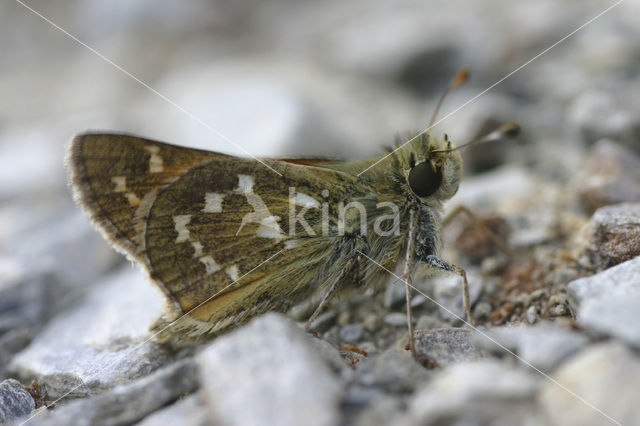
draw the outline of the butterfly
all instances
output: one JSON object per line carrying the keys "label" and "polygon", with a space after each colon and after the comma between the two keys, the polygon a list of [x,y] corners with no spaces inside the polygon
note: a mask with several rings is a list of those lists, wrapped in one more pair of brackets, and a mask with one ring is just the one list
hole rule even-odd
{"label": "butterfly", "polygon": [[[309,158],[253,159],[182,147],[125,134],[87,133],[74,137],[66,150],[69,182],[74,198],[106,240],[116,249],[138,264],[166,297],[166,311],[150,328],[159,341],[193,340],[204,341],[240,325],[266,311],[284,311],[317,293],[325,295],[310,320],[325,308],[335,295],[345,290],[382,286],[401,261],[405,263],[404,279],[409,281],[415,262],[464,275],[464,271],[439,258],[442,204],[456,193],[462,176],[462,161],[459,151],[447,137],[438,139],[425,132],[411,137],[408,143],[397,142],[397,148],[367,160],[345,161]],[[465,309],[470,319],[468,289],[465,277]]]}

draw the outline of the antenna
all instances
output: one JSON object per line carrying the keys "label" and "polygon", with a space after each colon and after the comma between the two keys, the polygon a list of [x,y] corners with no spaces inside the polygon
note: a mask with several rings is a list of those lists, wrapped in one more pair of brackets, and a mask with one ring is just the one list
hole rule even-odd
{"label": "antenna", "polygon": [[469,75],[469,70],[465,67],[461,67],[458,71],[454,77],[445,91],[440,98],[437,104],[429,124],[428,129],[432,127],[436,120],[438,114],[444,101],[449,94],[458,87],[465,81],[466,81]]}
{"label": "antenna", "polygon": [[520,126],[513,122],[503,124],[496,129],[483,136],[461,145],[454,148],[443,150],[435,150],[430,153],[445,153],[461,149],[468,146],[483,143],[492,142],[504,139],[511,139],[517,137],[520,132]]}

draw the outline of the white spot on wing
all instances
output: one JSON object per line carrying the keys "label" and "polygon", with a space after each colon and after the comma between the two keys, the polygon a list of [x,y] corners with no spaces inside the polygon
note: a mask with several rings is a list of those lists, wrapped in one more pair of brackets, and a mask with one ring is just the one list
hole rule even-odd
{"label": "white spot on wing", "polygon": [[261,219],[260,224],[256,232],[256,236],[265,238],[282,239],[283,235],[282,231],[277,222],[279,218],[278,216],[269,216]]}
{"label": "white spot on wing", "polygon": [[[252,192],[246,192],[244,194],[248,203],[253,207],[254,212],[245,214],[236,235],[239,235],[243,227],[248,223],[258,223],[259,226],[256,232],[257,237],[272,238],[278,240],[282,239],[284,235],[280,227],[277,222],[280,218],[277,216],[272,216],[266,205],[260,196]],[[253,179],[249,176],[243,175],[239,175],[239,188],[247,188],[252,191]],[[238,191],[239,189],[233,190]]]}
{"label": "white spot on wing", "polygon": [[111,178],[111,180],[116,186],[114,190],[116,192],[125,192],[127,191],[126,184],[126,177],[124,176],[116,176]]}
{"label": "white spot on wing", "polygon": [[139,197],[134,193],[127,188],[126,183],[126,176],[116,176],[111,178],[111,180],[116,186],[113,191],[119,193],[123,193],[124,197],[128,200],[129,204],[134,207],[139,205],[141,201]]}
{"label": "white spot on wing", "polygon": [[209,193],[205,193],[205,205],[202,212],[209,213],[218,213],[222,212],[222,201],[226,194],[215,193],[211,193],[207,192]]}
{"label": "white spot on wing", "polygon": [[221,266],[211,257],[213,256],[204,256],[199,259],[199,261],[205,265],[206,271],[206,275],[209,275],[214,273],[221,269]]}
{"label": "white spot on wing", "polygon": [[157,146],[152,145],[144,147],[151,155],[149,162],[149,173],[158,173],[163,171],[164,169],[163,161],[162,157],[158,154],[161,149]]}
{"label": "white spot on wing", "polygon": [[315,199],[310,196],[303,193],[297,192],[295,198],[295,204],[300,206],[307,207],[316,208],[320,208],[320,203]]}
{"label": "white spot on wing", "polygon": [[139,205],[141,200],[140,200],[138,196],[132,192],[127,192],[125,195],[128,201],[131,206],[137,206]]}
{"label": "white spot on wing", "polygon": [[203,247],[201,243],[198,241],[194,241],[196,242],[192,242],[192,247],[193,245],[194,251],[193,258],[197,258],[201,256],[202,256],[202,251]]}
{"label": "white spot on wing", "polygon": [[252,193],[253,189],[254,181],[252,176],[239,174],[238,177],[238,186],[232,191],[240,194],[245,194]]}
{"label": "white spot on wing", "polygon": [[284,246],[285,249],[293,249],[297,247],[299,242],[297,239],[291,239],[293,240],[289,240],[285,241]]}
{"label": "white spot on wing", "polygon": [[238,268],[235,264],[231,266],[226,268],[226,272],[227,274],[233,282],[237,281],[238,277]]}
{"label": "white spot on wing", "polygon": [[175,225],[175,230],[178,234],[178,235],[175,241],[177,243],[189,241],[190,236],[189,235],[189,230],[185,227],[189,223],[191,219],[191,215],[179,215],[172,217]]}

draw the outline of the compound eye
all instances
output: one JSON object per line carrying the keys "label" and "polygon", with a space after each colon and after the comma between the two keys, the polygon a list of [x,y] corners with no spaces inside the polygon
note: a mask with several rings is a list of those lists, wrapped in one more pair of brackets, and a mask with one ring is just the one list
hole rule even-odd
{"label": "compound eye", "polygon": [[426,197],[431,195],[438,190],[442,183],[442,171],[438,168],[434,169],[430,162],[423,162],[418,164],[410,170],[408,178],[408,183],[411,190],[419,197]]}

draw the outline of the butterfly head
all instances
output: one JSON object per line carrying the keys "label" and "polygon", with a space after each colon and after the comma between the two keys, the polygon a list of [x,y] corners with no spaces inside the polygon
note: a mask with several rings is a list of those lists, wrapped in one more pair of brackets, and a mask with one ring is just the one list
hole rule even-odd
{"label": "butterfly head", "polygon": [[433,200],[442,201],[449,199],[457,192],[462,174],[462,159],[459,152],[446,135],[443,139],[435,139],[428,134],[424,134],[417,137],[411,148],[404,170],[407,185],[412,194],[422,201],[427,203]]}

